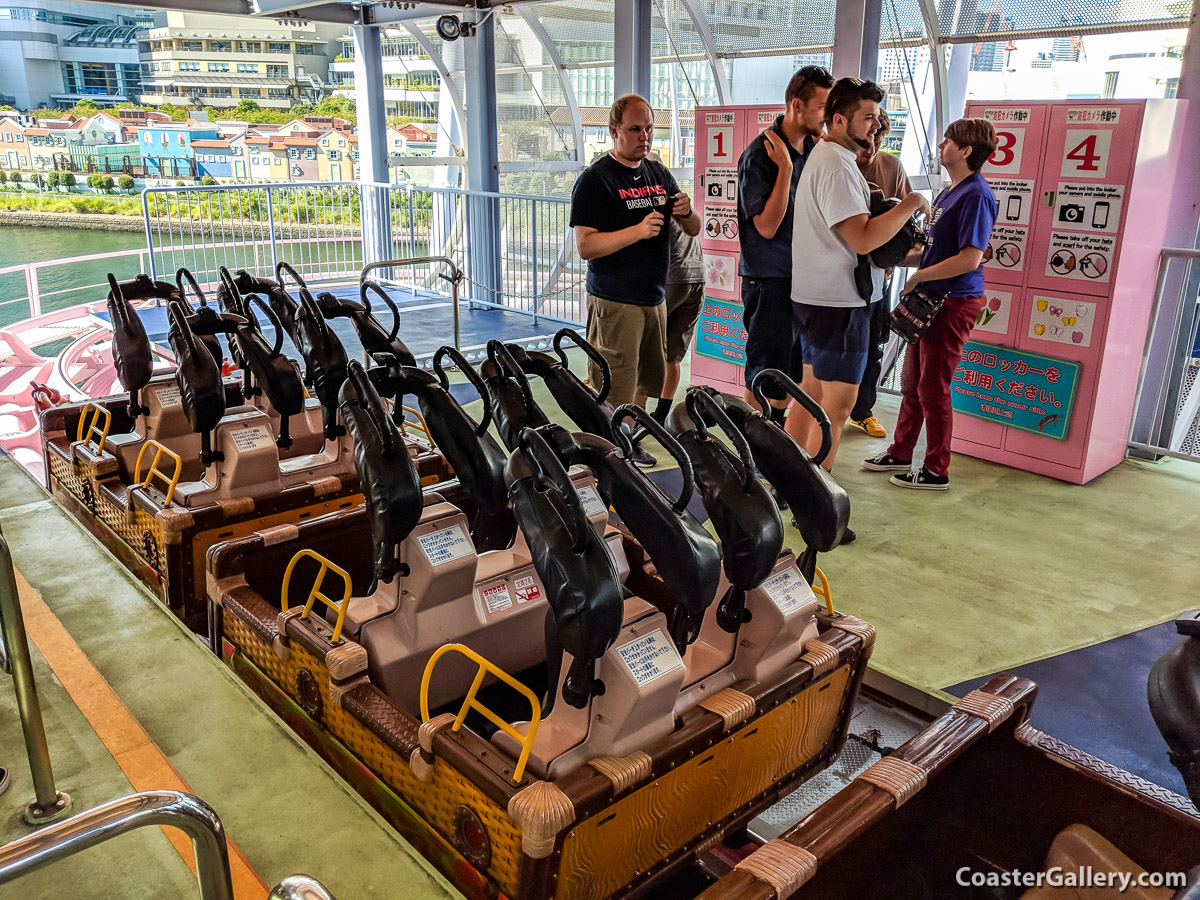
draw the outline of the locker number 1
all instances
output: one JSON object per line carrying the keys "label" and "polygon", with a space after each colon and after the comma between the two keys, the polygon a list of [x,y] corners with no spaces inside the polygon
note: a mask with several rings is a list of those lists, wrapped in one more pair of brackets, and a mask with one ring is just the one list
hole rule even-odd
{"label": "locker number 1", "polygon": [[710,128],[708,132],[708,162],[713,163],[731,162],[733,158],[733,127],[726,126],[724,127]]}

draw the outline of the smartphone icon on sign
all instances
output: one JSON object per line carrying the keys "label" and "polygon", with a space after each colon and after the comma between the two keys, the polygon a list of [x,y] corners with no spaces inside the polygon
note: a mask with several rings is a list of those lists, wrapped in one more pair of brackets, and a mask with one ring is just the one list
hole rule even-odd
{"label": "smartphone icon on sign", "polygon": [[1022,205],[1022,197],[1019,195],[1011,195],[1008,199],[1006,211],[1006,219],[1009,221],[1018,221],[1020,217]]}
{"label": "smartphone icon on sign", "polygon": [[1106,228],[1108,224],[1108,220],[1110,205],[1109,201],[1098,201],[1094,207],[1092,219],[1092,226],[1095,228]]}

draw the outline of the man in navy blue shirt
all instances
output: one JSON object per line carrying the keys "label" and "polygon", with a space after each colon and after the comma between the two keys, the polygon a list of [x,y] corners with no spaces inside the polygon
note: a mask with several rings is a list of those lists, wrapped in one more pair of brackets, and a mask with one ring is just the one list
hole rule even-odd
{"label": "man in navy blue shirt", "polygon": [[[957,120],[948,127],[939,149],[940,162],[951,178],[951,185],[936,198],[929,217],[932,244],[925,250],[920,266],[904,286],[905,295],[923,283],[928,291],[948,297],[919,342],[907,348],[902,379],[902,401],[893,443],[888,451],[863,462],[864,468],[875,471],[901,470],[890,478],[898,486],[926,490],[945,490],[949,487],[948,470],[952,432],[951,382],[965,344],[984,302],[983,257],[999,207],[992,191],[979,172],[998,144],[992,123],[978,118]],[[911,470],[913,451],[923,423],[927,432],[927,454],[920,470]]]}
{"label": "man in navy blue shirt", "polygon": [[[614,148],[589,166],[576,181],[573,193],[570,224],[574,229],[579,256],[588,261],[587,288],[587,338],[610,364],[611,380],[608,400],[614,406],[634,402],[644,407],[647,396],[660,397],[666,372],[665,286],[669,264],[669,245],[666,215],[675,217],[686,234],[697,235],[701,224],[688,195],[682,192],[673,176],[661,163],[649,158],[653,134],[653,114],[646,100],[638,95],[623,95],[610,108],[609,129]],[[632,461],[646,467],[655,465],[655,459],[638,446]],[[601,383],[600,367],[589,363],[589,379],[597,388]]]}
{"label": "man in navy blue shirt", "polygon": [[[799,383],[803,374],[798,345],[793,344],[791,319],[792,237],[795,192],[807,154],[824,129],[826,100],[835,80],[822,66],[804,66],[793,75],[785,91],[786,110],[771,127],[749,143],[739,159],[738,211],[741,254],[739,263],[744,320],[748,334],[745,367],[746,401],[757,408],[758,402],[750,390],[754,377],[765,368],[779,368]],[[781,423],[789,399],[778,391],[779,397],[772,396],[771,417]]]}

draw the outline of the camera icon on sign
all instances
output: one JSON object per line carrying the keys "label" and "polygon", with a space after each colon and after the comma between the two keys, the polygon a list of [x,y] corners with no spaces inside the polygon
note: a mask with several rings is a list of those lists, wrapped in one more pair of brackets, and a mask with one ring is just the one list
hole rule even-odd
{"label": "camera icon on sign", "polygon": [[1064,204],[1060,209],[1058,219],[1060,222],[1071,223],[1081,223],[1085,220],[1086,207],[1079,204]]}
{"label": "camera icon on sign", "polygon": [[723,184],[719,182],[715,181],[708,184],[707,191],[708,196],[714,198],[723,198]]}

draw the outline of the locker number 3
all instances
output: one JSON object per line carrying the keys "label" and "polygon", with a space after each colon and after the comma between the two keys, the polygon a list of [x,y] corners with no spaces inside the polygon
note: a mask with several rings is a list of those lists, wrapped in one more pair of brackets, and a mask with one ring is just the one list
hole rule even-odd
{"label": "locker number 3", "polygon": [[1111,145],[1112,131],[1106,130],[1067,129],[1065,139],[1061,175],[1079,178],[1102,178],[1106,177]]}
{"label": "locker number 3", "polygon": [[997,130],[997,148],[985,164],[983,171],[987,173],[999,173],[1016,174],[1020,172],[1023,152],[1025,129],[1021,128]]}

